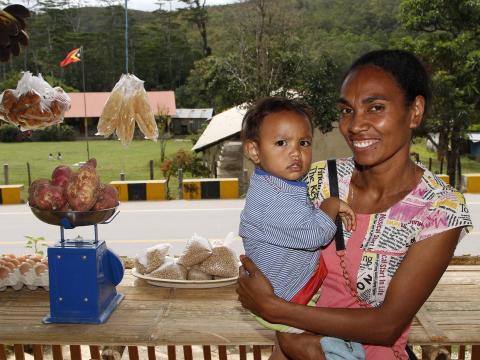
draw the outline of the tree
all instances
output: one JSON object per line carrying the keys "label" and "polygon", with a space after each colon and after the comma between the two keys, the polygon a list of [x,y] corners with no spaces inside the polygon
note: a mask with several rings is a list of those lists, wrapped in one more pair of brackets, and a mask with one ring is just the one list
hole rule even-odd
{"label": "tree", "polygon": [[179,0],[188,5],[189,11],[187,14],[187,19],[191,22],[196,25],[198,30],[201,37],[203,54],[206,57],[211,55],[212,51],[208,43],[207,28],[208,18],[208,14],[206,8],[206,0]]}
{"label": "tree", "polygon": [[450,183],[453,187],[458,184],[457,180],[460,157],[460,145],[470,125],[478,115],[478,111],[480,76],[480,5],[479,1],[460,0],[456,1],[442,0],[404,0],[401,5],[400,17],[406,29],[411,31],[412,35],[402,40],[402,46],[413,50],[429,64],[433,82],[434,96],[433,106],[429,119],[424,124],[421,130],[427,137],[432,133],[439,133],[439,141],[437,142],[430,138],[437,148],[440,161],[446,156],[447,160],[447,173],[450,178]]}

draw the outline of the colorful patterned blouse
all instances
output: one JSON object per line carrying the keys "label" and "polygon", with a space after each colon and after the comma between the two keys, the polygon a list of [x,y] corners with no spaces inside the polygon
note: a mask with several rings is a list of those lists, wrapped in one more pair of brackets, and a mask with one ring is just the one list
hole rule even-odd
{"label": "colorful patterned blouse", "polygon": [[[450,186],[446,184],[422,165],[417,164],[425,170],[422,179],[418,185],[402,200],[386,211],[375,214],[371,214],[367,234],[362,245],[363,253],[357,275],[357,293],[359,298],[366,303],[374,307],[382,304],[389,284],[410,246],[416,242],[453,228],[462,227],[462,236],[472,228],[472,222],[462,194]],[[326,161],[314,163],[306,177],[309,197],[312,201],[318,203],[329,196],[329,187],[328,170]],[[353,158],[337,159],[337,167],[340,198],[346,201],[348,195],[350,182],[354,166]],[[348,243],[351,233],[344,230],[345,243]]]}

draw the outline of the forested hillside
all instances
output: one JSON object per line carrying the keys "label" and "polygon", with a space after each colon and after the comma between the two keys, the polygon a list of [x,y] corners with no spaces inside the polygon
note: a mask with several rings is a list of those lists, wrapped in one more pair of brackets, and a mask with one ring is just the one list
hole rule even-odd
{"label": "forested hillside", "polygon": [[[178,106],[198,106],[213,105],[221,108],[247,99],[236,91],[229,95],[209,91],[208,84],[197,84],[208,78],[207,71],[215,71],[215,65],[220,66],[225,76],[234,74],[225,69],[226,64],[218,59],[229,59],[228,66],[238,66],[238,72],[247,70],[256,60],[259,21],[264,21],[262,45],[269,54],[264,60],[267,69],[273,63],[277,72],[301,72],[296,62],[305,57],[314,62],[329,55],[340,69],[359,53],[369,49],[387,45],[397,30],[398,0],[377,1],[351,0],[332,1],[328,0],[277,0],[273,1],[253,1],[230,5],[207,7],[206,27],[209,46],[211,50],[210,66],[206,66],[202,49],[201,37],[192,18],[198,9],[187,9],[171,12],[159,10],[151,13],[129,10],[129,71],[146,81],[147,89],[163,90],[170,89],[176,90]],[[124,9],[119,5],[100,8],[84,7],[68,7],[68,2],[60,0],[49,0],[42,2],[28,22],[28,31],[31,37],[30,44],[20,57],[1,67],[0,78],[2,82],[22,70],[28,70],[57,78],[75,89],[82,90],[81,65],[77,63],[61,69],[58,64],[72,48],[84,46],[83,58],[85,69],[87,91],[110,91],[125,69],[125,30]],[[269,80],[274,87],[281,84],[285,75],[274,74],[275,78]],[[258,9],[258,4],[263,4],[264,19]],[[195,68],[192,80],[188,82],[188,74]],[[222,90],[225,85],[216,83],[214,88]]]}
{"label": "forested hillside", "polygon": [[[159,10],[152,13],[129,10],[129,71],[145,81],[145,88],[153,90],[175,90],[177,107],[213,107],[216,112],[266,95],[296,93],[313,107],[316,126],[327,132],[336,116],[335,109],[339,81],[347,65],[358,55],[372,49],[393,47],[413,50],[426,64],[431,74],[435,94],[428,121],[423,122],[421,137],[438,132],[440,140],[436,144],[439,158],[447,157],[448,171],[453,184],[459,157],[459,146],[471,124],[479,123],[480,95],[480,2],[467,0],[251,0],[223,6],[205,7],[203,1],[181,0],[189,7],[176,11],[164,11],[169,0],[159,1]],[[30,44],[17,59],[0,67],[0,88],[15,86],[21,69],[47,75],[50,83],[61,84],[64,88],[82,90],[81,68],[85,67],[86,91],[110,91],[125,70],[124,10],[119,0],[102,0],[106,8],[82,7],[82,0],[39,0],[27,28],[31,35]],[[84,48],[83,61],[64,68],[57,66],[70,50],[80,46]]]}

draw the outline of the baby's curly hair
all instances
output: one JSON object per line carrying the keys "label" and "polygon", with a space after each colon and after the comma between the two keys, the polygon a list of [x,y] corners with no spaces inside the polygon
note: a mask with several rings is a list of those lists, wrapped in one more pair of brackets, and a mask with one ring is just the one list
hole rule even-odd
{"label": "baby's curly hair", "polygon": [[241,137],[242,144],[249,140],[258,141],[259,134],[261,125],[265,117],[273,113],[276,113],[284,111],[290,111],[295,112],[305,117],[309,122],[313,131],[312,113],[311,108],[301,101],[278,96],[272,96],[259,99],[253,106],[249,108],[244,117],[242,122]]}

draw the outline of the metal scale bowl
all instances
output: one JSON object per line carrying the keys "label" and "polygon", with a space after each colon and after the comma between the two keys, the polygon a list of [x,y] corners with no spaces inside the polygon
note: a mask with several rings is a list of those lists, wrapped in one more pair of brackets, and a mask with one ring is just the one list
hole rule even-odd
{"label": "metal scale bowl", "polygon": [[[99,324],[105,322],[124,296],[116,291],[116,287],[122,280],[124,273],[123,263],[117,255],[106,247],[105,241],[98,239],[98,224],[109,224],[118,214],[117,207],[98,211],[59,211],[41,210],[30,206],[33,213],[39,220],[52,225],[60,226],[61,240],[48,248],[49,274],[50,312],[43,320],[44,323],[86,323]],[[65,240],[65,229],[72,229],[78,226],[93,226],[94,230],[94,240],[75,239]]]}

